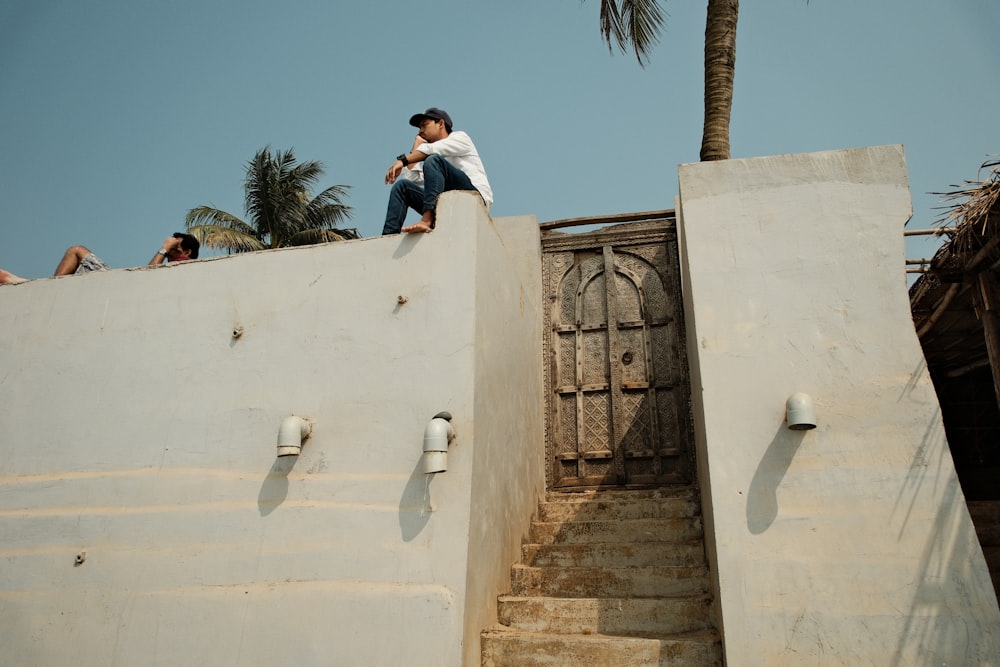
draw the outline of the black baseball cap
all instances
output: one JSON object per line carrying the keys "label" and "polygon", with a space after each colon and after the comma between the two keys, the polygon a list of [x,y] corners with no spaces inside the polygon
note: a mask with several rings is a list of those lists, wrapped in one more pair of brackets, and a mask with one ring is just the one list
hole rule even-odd
{"label": "black baseball cap", "polygon": [[413,115],[408,121],[411,126],[419,128],[421,123],[424,119],[443,120],[447,128],[451,128],[453,124],[451,119],[447,112],[438,108],[431,107],[424,112]]}

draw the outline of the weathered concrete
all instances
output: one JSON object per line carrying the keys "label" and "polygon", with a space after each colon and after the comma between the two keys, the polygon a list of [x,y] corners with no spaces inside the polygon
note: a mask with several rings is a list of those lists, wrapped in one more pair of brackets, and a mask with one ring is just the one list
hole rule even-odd
{"label": "weathered concrete", "polygon": [[624,566],[619,562],[585,567],[538,567],[515,565],[512,569],[511,592],[516,595],[526,596],[530,595],[579,598],[598,597],[633,598],[666,597],[704,594],[708,589],[708,571],[702,566],[655,565],[651,566]]}
{"label": "weathered concrete", "polygon": [[[728,667],[818,664],[883,665],[990,665],[1000,656],[1000,612],[948,450],[936,399],[910,319],[904,274],[903,227],[911,211],[902,147],[887,147],[684,165],[680,168],[680,210],[689,350],[706,538],[713,561]],[[785,400],[800,390],[815,400],[818,429],[790,432],[784,422]]]}
{"label": "weathered concrete", "polygon": [[702,538],[702,526],[700,517],[686,518],[640,519],[625,521],[617,519],[592,521],[577,523],[533,522],[530,535],[532,542],[540,544],[582,544],[594,542],[594,535],[600,536],[599,542],[627,542],[631,543],[658,542],[667,539],[679,541]]}
{"label": "weathered concrete", "polygon": [[[495,598],[506,586],[527,522],[543,490],[539,240],[535,218],[489,219],[475,195],[449,192],[440,203],[438,229],[431,235],[391,237],[268,252],[166,267],[43,280],[0,289],[0,379],[5,400],[0,405],[0,637],[6,664],[145,665],[474,665],[480,660],[479,632],[496,620]],[[439,410],[451,411],[458,436],[449,453],[449,471],[430,478],[421,472],[423,426]],[[292,413],[313,420],[313,432],[298,458],[275,458],[280,421]]]}
{"label": "weathered concrete", "polygon": [[491,630],[483,633],[483,667],[623,667],[714,667],[722,664],[717,639],[713,632],[695,632],[674,638],[654,638],[588,635],[520,634],[512,638],[503,631]]}
{"label": "weathered concrete", "polygon": [[674,542],[658,541],[630,543],[566,544],[525,544],[522,549],[522,560],[523,564],[556,567],[591,567],[610,562],[627,562],[637,566],[666,565],[692,565],[703,564],[705,559],[703,540],[699,538]]}
{"label": "weathered concrete", "polygon": [[693,517],[700,513],[700,503],[696,496],[696,490],[692,490],[661,497],[643,497],[630,501],[620,500],[594,500],[592,495],[581,493],[563,494],[567,499],[553,499],[553,494],[549,494],[547,502],[540,504],[538,518],[540,522],[570,521],[591,521],[611,517],[617,520],[625,519]]}
{"label": "weathered concrete", "polygon": [[500,621],[505,626],[524,631],[546,633],[625,635],[631,634],[660,635],[698,631],[710,628],[708,596],[691,596],[682,597],[632,598],[611,597],[583,599],[560,597],[531,597],[501,596],[499,601]]}

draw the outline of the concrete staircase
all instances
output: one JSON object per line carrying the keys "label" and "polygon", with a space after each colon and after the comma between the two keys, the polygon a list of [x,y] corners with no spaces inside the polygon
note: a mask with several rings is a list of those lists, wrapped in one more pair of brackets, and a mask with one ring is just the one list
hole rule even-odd
{"label": "concrete staircase", "polygon": [[512,591],[498,599],[499,625],[482,633],[482,667],[605,667],[680,665],[722,665],[721,644],[708,615],[711,603],[709,577],[705,560],[700,505],[696,489],[688,487],[670,487],[652,490],[604,491],[573,493],[548,492],[522,550],[522,562],[512,567]]}

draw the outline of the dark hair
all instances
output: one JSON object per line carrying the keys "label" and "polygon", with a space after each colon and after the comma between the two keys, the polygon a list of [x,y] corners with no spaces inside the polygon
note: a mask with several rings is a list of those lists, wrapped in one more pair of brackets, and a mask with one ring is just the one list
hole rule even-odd
{"label": "dark hair", "polygon": [[200,242],[192,235],[184,233],[176,232],[172,236],[181,240],[181,248],[190,251],[190,259],[197,259],[198,257],[200,246]]}

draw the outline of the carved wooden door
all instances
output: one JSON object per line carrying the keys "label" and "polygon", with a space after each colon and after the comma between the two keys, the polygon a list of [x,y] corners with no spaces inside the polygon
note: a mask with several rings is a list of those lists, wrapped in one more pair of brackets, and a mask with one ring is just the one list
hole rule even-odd
{"label": "carved wooden door", "polygon": [[583,235],[546,232],[543,238],[543,271],[548,299],[545,350],[547,357],[547,474],[549,488],[592,486],[646,486],[688,482],[691,468],[689,382],[686,354],[675,226],[671,218],[656,221],[619,225]]}

